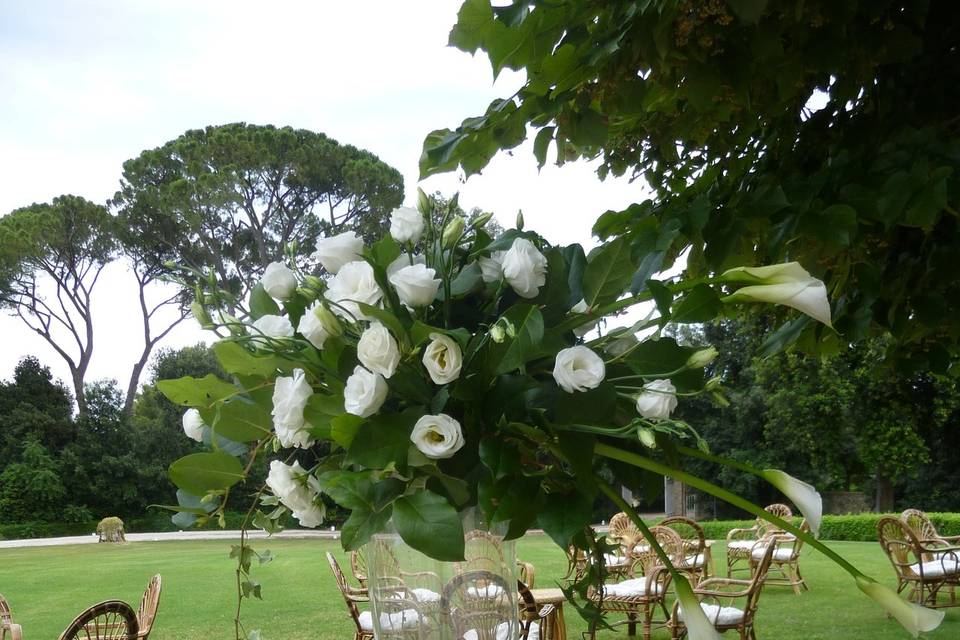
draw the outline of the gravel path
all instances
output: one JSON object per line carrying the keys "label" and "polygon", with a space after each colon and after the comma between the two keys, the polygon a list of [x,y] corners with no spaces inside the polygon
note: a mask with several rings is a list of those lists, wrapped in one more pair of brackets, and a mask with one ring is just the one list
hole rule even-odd
{"label": "gravel path", "polygon": [[[189,540],[234,540],[240,538],[240,530],[200,530],[189,531],[154,533],[129,533],[125,535],[127,542],[147,542]],[[12,540],[0,540],[0,549],[7,548],[42,547],[49,546],[87,544],[98,544],[98,536],[93,533],[86,536],[77,536]],[[289,530],[274,534],[273,538],[284,539],[339,539],[340,531],[318,530]],[[264,531],[248,531],[248,537],[252,539],[262,539],[268,537]]]}

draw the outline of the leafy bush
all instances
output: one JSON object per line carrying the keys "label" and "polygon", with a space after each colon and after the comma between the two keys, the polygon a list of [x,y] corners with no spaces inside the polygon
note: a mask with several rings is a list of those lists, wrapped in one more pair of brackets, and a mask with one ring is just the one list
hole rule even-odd
{"label": "leafy bush", "polygon": [[[835,515],[824,515],[820,531],[820,538],[825,540],[846,541],[877,541],[876,529],[877,521],[884,515],[899,515],[893,514],[863,513],[865,514]],[[754,520],[728,521],[707,521],[701,523],[708,539],[723,540],[731,529],[751,527]],[[949,536],[960,535],[960,513],[927,513],[941,535]],[[799,518],[794,521],[799,524]]]}

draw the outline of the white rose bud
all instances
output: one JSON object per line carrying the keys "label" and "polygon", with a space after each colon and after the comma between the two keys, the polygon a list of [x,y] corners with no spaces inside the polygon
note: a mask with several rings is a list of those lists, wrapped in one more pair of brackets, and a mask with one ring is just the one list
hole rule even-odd
{"label": "white rose bud", "polygon": [[640,415],[649,419],[667,419],[677,406],[676,389],[669,379],[658,379],[644,384],[644,391],[639,394],[636,401],[637,410]]}
{"label": "white rose bud", "polygon": [[524,238],[517,238],[504,256],[502,261],[503,273],[504,277],[516,293],[521,297],[529,299],[538,296],[540,286],[544,286],[546,280],[547,260],[545,256],[539,252],[532,242]]}
{"label": "white rose bud", "polygon": [[394,374],[400,360],[400,352],[396,341],[386,327],[379,323],[373,323],[363,333],[357,345],[358,358],[365,368],[386,378],[390,378]]}
{"label": "white rose bud", "polygon": [[430,305],[436,297],[441,280],[434,278],[436,271],[421,264],[403,267],[389,277],[389,281],[393,284],[402,303],[411,308],[418,308]]}
{"label": "white rose bud", "polygon": [[445,248],[454,248],[464,233],[465,225],[465,219],[461,216],[454,216],[447,224],[443,230],[441,239],[442,243]]}
{"label": "white rose bud", "polygon": [[[588,320],[583,324],[573,330],[578,337],[582,337],[597,326],[599,323],[599,319]],[[571,313],[582,314],[589,312],[589,308],[584,299],[571,308]]]}
{"label": "white rose bud", "polygon": [[335,314],[360,320],[370,320],[367,316],[360,311],[357,302],[374,306],[378,305],[384,294],[376,282],[373,269],[369,264],[363,261],[354,261],[343,265],[334,277],[330,279],[325,296],[329,301],[336,303],[333,308]]}
{"label": "white rose bud", "polygon": [[450,416],[442,413],[438,415],[423,415],[415,424],[410,438],[419,451],[429,458],[434,459],[444,459],[452,457],[465,444],[460,423]]}
{"label": "white rose bud", "polygon": [[290,321],[286,316],[272,315],[264,315],[253,322],[254,336],[253,342],[264,345],[268,342],[262,337],[279,338],[292,337],[294,333],[293,327]]}
{"label": "white rose bud", "polygon": [[275,299],[283,301],[288,300],[293,294],[297,286],[297,280],[293,271],[280,262],[272,262],[267,266],[261,279],[261,284],[268,295]]}
{"label": "white rose bud", "polygon": [[317,302],[307,309],[306,309],[298,324],[297,331],[315,347],[322,350],[325,341],[330,335],[323,323],[318,312],[324,307],[321,302]]}
{"label": "white rose bud", "polygon": [[397,241],[402,244],[418,242],[421,237],[425,227],[424,216],[416,209],[408,207],[399,207],[391,213],[390,235]]}
{"label": "white rose bud", "polygon": [[304,371],[300,369],[295,369],[292,376],[288,377],[281,376],[276,379],[273,394],[273,406],[272,413],[274,430],[278,440],[283,447],[309,448],[314,441],[307,429],[311,426],[304,420],[303,411],[312,393],[312,389],[306,381]]}
{"label": "white rose bud", "polygon": [[450,383],[459,377],[462,365],[462,353],[458,344],[447,335],[438,333],[430,333],[431,342],[424,351],[422,361],[434,383],[440,385]]}
{"label": "white rose bud", "polygon": [[379,373],[373,373],[358,365],[351,376],[347,379],[344,391],[344,405],[346,412],[365,418],[375,414],[380,408],[386,399],[388,392],[388,387],[384,378]]}
{"label": "white rose bud", "polygon": [[694,352],[689,358],[686,363],[686,367],[693,369],[702,368],[708,365],[717,357],[718,353],[717,349],[711,346]]}
{"label": "white rose bud", "polygon": [[502,261],[507,251],[495,251],[490,254],[490,257],[480,257],[478,261],[481,271],[481,276],[484,282],[488,283],[501,281],[503,278],[503,272]]}
{"label": "white rose bud", "polygon": [[344,265],[361,259],[361,254],[364,246],[362,239],[357,236],[355,232],[349,231],[331,237],[319,238],[316,243],[316,251],[311,255],[312,259],[321,263],[325,270],[336,275]]}
{"label": "white rose bud", "polygon": [[182,415],[182,424],[184,432],[188,437],[198,442],[203,442],[203,428],[205,424],[198,410],[194,408],[190,408]]}
{"label": "white rose bud", "polygon": [[557,354],[553,372],[553,376],[560,387],[567,393],[580,392],[595,388],[605,379],[605,366],[603,361],[597,354],[587,347],[581,345],[563,349]]}

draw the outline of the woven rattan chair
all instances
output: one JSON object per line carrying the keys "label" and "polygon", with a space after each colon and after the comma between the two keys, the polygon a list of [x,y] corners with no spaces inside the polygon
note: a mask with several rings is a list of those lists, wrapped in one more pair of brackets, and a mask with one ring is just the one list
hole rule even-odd
{"label": "woven rattan chair", "polygon": [[620,512],[611,517],[607,538],[610,543],[619,545],[619,552],[612,554],[605,554],[604,559],[608,577],[616,581],[633,576],[633,566],[637,551],[643,551],[647,549],[642,534],[626,513]]}
{"label": "woven rattan chair", "polygon": [[[750,580],[717,577],[704,580],[693,591],[700,601],[700,605],[707,617],[719,632],[736,631],[741,640],[755,640],[754,621],[760,594],[763,589],[776,545],[772,539],[769,538],[762,543],[760,560],[756,564],[756,570]],[[675,640],[686,637],[687,632],[678,600],[674,603],[673,612],[667,626],[671,629],[671,637]]]}
{"label": "woven rattan chair", "polygon": [[331,553],[327,552],[326,557],[333,573],[339,590],[345,602],[349,615],[355,626],[355,640],[373,640],[374,634],[372,615],[368,616],[362,621],[358,603],[367,602],[367,598],[362,598],[353,594],[339,565]]}
{"label": "woven rattan chair", "polygon": [[[750,563],[755,544],[760,540],[770,534],[783,534],[781,530],[762,518],[758,518],[752,527],[747,528],[731,529],[726,538],[727,576],[729,579],[735,571],[751,571]],[[765,510],[769,513],[785,520],[792,518],[792,511],[787,505],[776,503],[766,506]]]}
{"label": "woven rattan chair", "polygon": [[[791,586],[796,595],[800,595],[801,589],[808,590],[809,588],[802,576],[799,563],[800,555],[803,545],[803,540],[788,534],[780,534],[772,533],[757,543],[751,552],[751,576],[756,572],[757,566],[763,558],[765,551],[764,540],[771,540],[775,547],[772,553],[770,571],[766,576],[766,586]],[[807,533],[811,530],[804,519],[799,528]],[[776,570],[780,577],[774,577],[773,570]]]}
{"label": "woven rattan chair", "polygon": [[[635,635],[638,621],[642,624],[644,640],[649,640],[654,624],[664,625],[669,616],[665,602],[670,576],[665,567],[661,566],[655,553],[649,546],[646,551],[633,552],[633,570],[635,577],[618,583],[602,585],[602,593],[595,587],[591,586],[588,590],[588,598],[605,613],[619,613],[626,614],[626,620],[614,624],[627,624],[629,636]],[[650,529],[654,537],[675,565],[682,561],[683,553],[683,541],[676,532],[667,527],[655,526]],[[664,615],[663,621],[655,621],[654,617],[658,606]]]}
{"label": "woven rattan chair", "polygon": [[138,636],[138,626],[136,613],[128,603],[117,600],[108,600],[92,606],[77,616],[59,637],[59,640],[135,640]]}
{"label": "woven rattan chair", "polygon": [[535,568],[533,564],[517,559],[517,576],[520,582],[521,582],[529,589],[534,588],[535,582]]}
{"label": "woven rattan chair", "polygon": [[670,528],[677,532],[683,541],[684,549],[683,563],[677,567],[693,575],[696,581],[709,577],[709,564],[710,557],[703,528],[694,520],[681,516],[675,516],[664,519],[658,525]]}
{"label": "woven rattan chair", "polygon": [[[907,599],[921,605],[934,608],[958,605],[954,588],[960,584],[960,547],[930,546],[920,539],[911,527],[899,518],[884,516],[879,519],[877,524],[878,540],[897,574],[898,582],[898,593],[908,589]],[[947,587],[947,602],[942,602],[939,596],[943,587]]]}
{"label": "woven rattan chair", "polygon": [[0,593],[0,640],[20,640],[22,633],[20,625],[13,622],[12,611],[6,599]]}
{"label": "woven rattan chair", "polygon": [[[511,588],[500,574],[483,570],[469,570],[452,577],[443,588],[441,609],[449,618],[449,622],[453,630],[453,637],[468,640],[510,640],[510,630],[517,617],[517,611],[508,590]],[[527,624],[525,629],[521,627],[521,637],[525,639],[531,624]]]}
{"label": "woven rattan chair", "polygon": [[349,556],[351,568],[354,578],[360,586],[359,589],[365,593],[367,589],[368,571],[366,563],[366,559],[362,549],[351,551]]}
{"label": "woven rattan chair", "polygon": [[[927,545],[949,547],[960,546],[960,536],[945,536],[940,534],[936,527],[926,514],[922,511],[917,509],[908,509],[903,511],[900,517],[914,532],[921,542]],[[935,554],[931,559],[936,558]]]}
{"label": "woven rattan chair", "polygon": [[149,636],[155,620],[159,604],[162,587],[162,577],[158,574],[153,576],[147,587],[141,600],[137,614],[138,628],[139,628],[137,637],[141,640],[146,640]]}
{"label": "woven rattan chair", "polygon": [[556,626],[558,622],[555,613],[555,607],[551,604],[538,605],[530,590],[530,586],[520,579],[518,586],[520,617],[520,623],[519,636],[521,640],[553,640],[556,636]]}

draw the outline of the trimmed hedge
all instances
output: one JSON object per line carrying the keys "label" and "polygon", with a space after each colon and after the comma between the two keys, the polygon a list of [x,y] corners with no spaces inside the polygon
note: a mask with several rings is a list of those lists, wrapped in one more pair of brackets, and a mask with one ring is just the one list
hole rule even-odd
{"label": "trimmed hedge", "polygon": [[[891,514],[863,513],[865,514],[835,515],[824,515],[820,531],[820,538],[825,540],[873,542],[877,540],[876,528],[877,522],[882,515],[900,515]],[[746,528],[753,525],[754,520],[742,520],[738,521],[706,521],[701,523],[708,539],[725,539],[728,532],[735,528]],[[941,535],[950,536],[960,535],[960,513],[928,513]],[[799,525],[800,519],[795,517],[795,523]]]}

